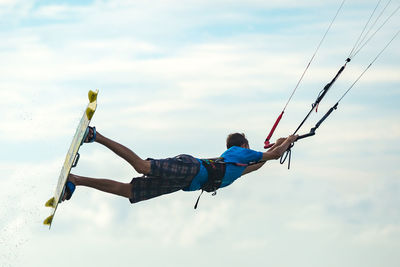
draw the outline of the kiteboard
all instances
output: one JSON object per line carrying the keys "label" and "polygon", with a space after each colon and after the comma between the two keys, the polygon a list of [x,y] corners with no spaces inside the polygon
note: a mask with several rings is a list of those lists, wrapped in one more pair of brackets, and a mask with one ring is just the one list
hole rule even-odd
{"label": "kiteboard", "polygon": [[72,168],[76,167],[79,160],[80,155],[78,152],[80,147],[83,142],[84,136],[87,128],[96,110],[97,104],[97,100],[98,90],[94,91],[90,90],[88,93],[89,103],[87,106],[79,123],[68,151],[58,179],[58,182],[53,197],[48,200],[45,204],[45,206],[51,208],[51,212],[50,216],[45,219],[43,223],[44,225],[48,225],[50,230],[59,202],[61,202],[61,197],[63,196],[67,181],[69,175]]}

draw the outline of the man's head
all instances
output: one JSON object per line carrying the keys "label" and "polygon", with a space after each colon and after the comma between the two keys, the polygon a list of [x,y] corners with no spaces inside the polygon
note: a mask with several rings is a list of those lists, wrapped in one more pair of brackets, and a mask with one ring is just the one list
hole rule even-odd
{"label": "man's head", "polygon": [[228,149],[233,146],[237,146],[245,148],[249,148],[248,140],[246,138],[244,133],[231,133],[233,134],[229,134],[226,140],[226,144]]}

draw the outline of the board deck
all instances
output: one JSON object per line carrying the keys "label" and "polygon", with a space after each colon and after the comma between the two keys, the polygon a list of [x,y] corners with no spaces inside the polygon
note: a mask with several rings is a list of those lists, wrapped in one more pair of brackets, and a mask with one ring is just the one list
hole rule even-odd
{"label": "board deck", "polygon": [[79,159],[79,154],[78,152],[84,137],[85,132],[96,110],[97,106],[97,100],[98,90],[94,91],[90,90],[88,94],[89,102],[79,123],[70,146],[60,173],[57,185],[53,197],[48,200],[44,205],[51,208],[51,212],[50,216],[45,219],[43,223],[51,228],[54,217],[56,211],[70,172],[71,168],[75,167]]}

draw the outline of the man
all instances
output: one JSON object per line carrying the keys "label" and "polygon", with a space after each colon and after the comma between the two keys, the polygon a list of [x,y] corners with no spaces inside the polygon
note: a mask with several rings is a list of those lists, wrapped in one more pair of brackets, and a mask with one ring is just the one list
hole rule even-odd
{"label": "man", "polygon": [[74,192],[76,186],[84,186],[89,187],[128,198],[132,204],[133,203],[181,190],[188,191],[203,190],[209,192],[214,192],[219,188],[228,186],[241,176],[251,172],[257,170],[264,165],[266,161],[280,158],[281,156],[297,138],[297,135],[293,135],[286,138],[280,138],[266,153],[258,152],[250,149],[248,141],[244,134],[237,133],[231,134],[227,137],[227,149],[219,158],[213,159],[198,159],[188,155],[181,155],[171,158],[155,160],[156,159],[142,159],[132,151],[126,147],[104,136],[97,132],[95,127],[88,127],[85,135],[84,142],[89,143],[96,142],[105,146],[127,161],[138,173],[143,174],[142,177],[133,178],[130,183],[123,183],[112,180],[91,178],[70,174],[62,200],[69,200]]}

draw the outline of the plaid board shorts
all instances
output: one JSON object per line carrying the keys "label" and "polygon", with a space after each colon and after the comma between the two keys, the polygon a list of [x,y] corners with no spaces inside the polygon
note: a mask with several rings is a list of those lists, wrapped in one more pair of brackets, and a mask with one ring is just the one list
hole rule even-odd
{"label": "plaid board shorts", "polygon": [[172,158],[160,159],[155,160],[153,159],[148,159],[151,163],[151,170],[149,175],[133,178],[131,182],[132,186],[132,198],[129,199],[131,203],[134,203],[181,190],[189,186],[193,178],[196,176],[200,169],[200,162],[192,156],[183,154]]}

